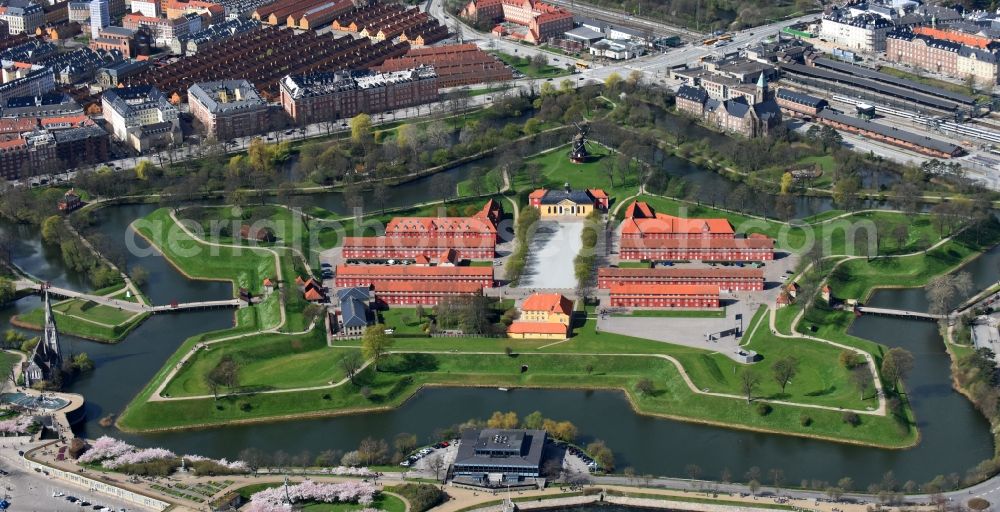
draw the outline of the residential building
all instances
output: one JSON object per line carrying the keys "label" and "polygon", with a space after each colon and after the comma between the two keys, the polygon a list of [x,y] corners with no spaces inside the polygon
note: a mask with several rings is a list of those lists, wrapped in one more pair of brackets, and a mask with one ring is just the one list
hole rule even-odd
{"label": "residential building", "polygon": [[103,114],[115,138],[142,152],[154,147],[158,147],[180,142],[181,135],[177,108],[155,87],[147,86],[119,88],[106,90],[102,96]]}
{"label": "residential building", "polygon": [[375,113],[415,106],[438,100],[438,79],[434,69],[426,65],[408,70],[385,73],[339,71],[305,75],[288,75],[280,80],[281,106],[297,124],[308,124],[352,117],[360,113]]}
{"label": "residential building", "polygon": [[96,83],[100,86],[102,90],[115,87],[126,84],[128,79],[138,74],[150,67],[150,61],[146,60],[124,60],[100,69],[96,72]]}
{"label": "residential building", "polygon": [[55,76],[51,68],[45,66],[20,63],[2,60],[2,85],[0,85],[0,104],[5,104],[10,98],[42,96],[55,89]]}
{"label": "residential building", "polygon": [[235,18],[203,29],[183,37],[176,37],[171,40],[170,48],[173,53],[184,55],[193,55],[211,45],[225,40],[235,35],[259,28],[261,24],[255,20],[240,18]]}
{"label": "residential building", "polygon": [[90,0],[70,0],[67,6],[68,18],[70,23],[77,23],[81,25],[81,27],[89,24],[90,10]]}
{"label": "residential building", "polygon": [[572,301],[558,293],[536,293],[529,296],[521,305],[518,319],[509,326],[507,331],[508,337],[522,339],[563,339],[568,337],[571,326],[573,307]]}
{"label": "residential building", "polygon": [[573,190],[567,187],[563,190],[556,190],[538,189],[529,194],[529,204],[533,207],[538,208],[542,217],[567,216],[585,217],[591,214],[595,209],[599,211],[606,211],[608,206],[608,196],[602,189]]}
{"label": "residential building", "polygon": [[763,269],[746,267],[715,267],[699,268],[670,266],[672,267],[634,268],[603,267],[598,269],[598,288],[607,289],[614,285],[631,284],[714,285],[725,291],[763,291],[765,282]]}
{"label": "residential building", "polygon": [[866,13],[854,17],[837,15],[826,16],[822,21],[820,32],[820,37],[834,42],[849,49],[870,52],[881,52],[885,50],[887,34],[892,31],[895,26],[893,22],[877,14]]}
{"label": "residential building", "polygon": [[259,95],[253,85],[248,80],[225,80],[213,82],[196,83],[188,89],[188,98],[191,114],[204,128],[206,133],[218,140],[223,141],[266,131],[270,125],[270,107]]}
{"label": "residential building", "polygon": [[403,71],[424,66],[432,66],[438,76],[438,87],[442,88],[476,84],[508,81],[513,79],[512,70],[494,56],[482,50],[474,43],[446,45],[423,48],[411,48],[404,56],[387,60],[373,70],[382,73]]}
{"label": "residential building", "polygon": [[67,213],[74,211],[83,205],[83,201],[79,195],[75,193],[75,189],[71,189],[66,192],[63,197],[58,200],[57,207],[60,212]]}
{"label": "residential building", "polygon": [[376,286],[385,282],[409,282],[413,283],[436,282],[452,282],[477,283],[483,287],[494,287],[494,273],[492,267],[467,266],[459,266],[377,265],[340,265],[336,267],[335,284],[338,287]]}
{"label": "residential building", "polygon": [[502,486],[519,482],[526,478],[540,477],[547,432],[543,430],[469,429],[463,432],[452,470],[461,483],[488,484]]}
{"label": "residential building", "polygon": [[16,97],[8,98],[0,111],[0,115],[5,118],[33,118],[59,116],[83,114],[83,107],[67,94],[57,92],[34,96]]}
{"label": "residential building", "polygon": [[539,44],[547,41],[551,38],[560,36],[565,32],[574,28],[572,12],[559,7],[535,0],[471,0],[463,9],[459,15],[475,23],[485,23],[498,24],[504,22],[520,25],[527,29],[526,33],[514,35],[528,42]]}
{"label": "residential building", "polygon": [[720,290],[717,285],[626,284],[614,284],[609,287],[610,293],[610,307],[640,308],[720,308],[719,298]]}
{"label": "residential building", "polygon": [[890,33],[887,38],[886,59],[911,66],[960,79],[972,78],[978,83],[985,86],[997,85],[1000,74],[998,66],[1000,59],[1000,43],[987,38],[926,27],[917,27],[911,30],[900,30]]}
{"label": "residential building", "polygon": [[160,17],[160,0],[131,0],[131,12],[140,14],[147,17]]}
{"label": "residential building", "polygon": [[114,51],[121,53],[123,57],[127,58],[136,56],[135,49],[133,45],[137,30],[114,26],[109,26],[100,30],[97,36],[92,37],[89,47],[93,50]]}
{"label": "residential building", "polygon": [[90,5],[90,32],[92,40],[101,37],[101,30],[110,25],[110,11],[109,0],[91,0]]}
{"label": "residential building", "polygon": [[43,8],[41,5],[31,0],[9,0],[0,13],[0,18],[8,24],[8,34],[34,34],[37,28],[45,24],[45,16]]}

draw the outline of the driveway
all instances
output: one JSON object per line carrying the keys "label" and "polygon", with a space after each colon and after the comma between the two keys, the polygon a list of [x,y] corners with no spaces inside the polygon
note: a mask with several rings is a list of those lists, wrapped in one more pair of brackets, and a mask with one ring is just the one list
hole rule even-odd
{"label": "driveway", "polygon": [[582,246],[581,236],[584,225],[583,219],[567,218],[567,219],[539,221],[530,242],[525,270],[519,284],[519,288],[546,289],[575,289],[577,285],[574,269],[573,261]]}

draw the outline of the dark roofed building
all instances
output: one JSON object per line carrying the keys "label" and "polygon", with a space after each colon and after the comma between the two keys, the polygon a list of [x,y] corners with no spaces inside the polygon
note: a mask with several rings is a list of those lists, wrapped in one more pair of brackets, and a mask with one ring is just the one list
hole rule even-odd
{"label": "dark roofed building", "polygon": [[531,206],[539,209],[542,217],[566,215],[584,217],[590,214],[594,209],[607,210],[609,200],[607,195],[602,189],[572,190],[568,185],[562,190],[537,189],[529,195],[529,202]]}
{"label": "dark roofed building", "polygon": [[270,128],[270,115],[268,103],[262,99],[252,84],[246,80],[224,80],[212,82],[197,83],[188,88],[188,96],[191,113],[205,129],[207,134],[219,140],[226,140],[255,134]]}
{"label": "dark roofed building", "polygon": [[964,152],[963,147],[943,141],[894,127],[856,118],[826,109],[817,116],[822,123],[844,130],[928,155],[941,158],[948,158],[958,156]]}
{"label": "dark roofed building", "polygon": [[545,430],[533,430],[483,429],[485,430],[464,430],[453,468],[454,474],[484,485],[498,485],[521,482],[524,477],[539,477],[546,436]]}
{"label": "dark roofed building", "polygon": [[782,88],[776,91],[775,98],[777,104],[781,107],[782,111],[794,115],[807,115],[814,116],[827,107],[828,103],[825,99],[820,98],[799,92],[786,88]]}

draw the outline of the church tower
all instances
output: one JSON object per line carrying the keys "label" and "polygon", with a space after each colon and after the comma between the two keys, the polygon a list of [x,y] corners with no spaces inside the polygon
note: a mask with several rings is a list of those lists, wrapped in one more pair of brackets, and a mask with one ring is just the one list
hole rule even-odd
{"label": "church tower", "polygon": [[768,86],[764,71],[762,71],[759,76],[756,86],[757,99],[757,103],[762,103],[768,99]]}

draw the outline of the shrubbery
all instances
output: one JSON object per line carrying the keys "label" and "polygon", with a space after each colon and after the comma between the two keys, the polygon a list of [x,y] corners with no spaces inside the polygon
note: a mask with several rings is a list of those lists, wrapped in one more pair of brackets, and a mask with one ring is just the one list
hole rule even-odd
{"label": "shrubbery", "polygon": [[444,502],[448,496],[436,486],[428,484],[419,484],[409,483],[387,488],[387,491],[398,494],[407,500],[410,505],[410,512],[424,512]]}

